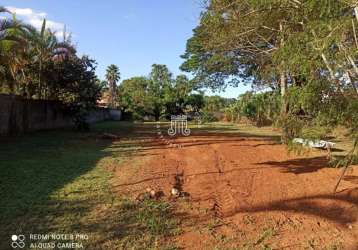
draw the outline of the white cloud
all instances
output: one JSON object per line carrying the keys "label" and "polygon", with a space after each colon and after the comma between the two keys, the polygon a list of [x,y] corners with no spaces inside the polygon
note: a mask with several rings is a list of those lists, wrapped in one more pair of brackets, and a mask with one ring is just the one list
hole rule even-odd
{"label": "white cloud", "polygon": [[37,12],[29,8],[18,8],[10,6],[9,6],[5,8],[7,8],[7,9],[13,13],[15,13],[20,16],[25,16],[30,17],[35,16],[44,18],[47,14],[44,12]]}
{"label": "white cloud", "polygon": [[[46,18],[47,14],[46,12],[42,12],[36,11],[30,8],[19,8],[10,6],[4,7],[15,14],[23,20],[23,21],[32,25],[37,29],[41,29],[43,22],[44,19]],[[64,29],[64,25],[65,24],[46,19],[46,27],[50,29],[51,31],[56,32],[56,36],[61,39],[63,37]]]}

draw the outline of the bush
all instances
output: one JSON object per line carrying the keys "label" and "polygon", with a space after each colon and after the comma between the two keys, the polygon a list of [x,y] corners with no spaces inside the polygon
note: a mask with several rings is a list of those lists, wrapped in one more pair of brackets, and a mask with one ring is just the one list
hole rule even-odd
{"label": "bush", "polygon": [[218,121],[217,117],[215,117],[214,113],[208,111],[204,111],[203,113],[202,111],[201,118],[203,122],[213,122]]}

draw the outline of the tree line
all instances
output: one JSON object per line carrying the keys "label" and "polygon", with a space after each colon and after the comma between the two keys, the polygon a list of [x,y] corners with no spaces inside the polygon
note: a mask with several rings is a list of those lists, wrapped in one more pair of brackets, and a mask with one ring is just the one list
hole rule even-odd
{"label": "tree line", "polygon": [[[74,116],[77,126],[81,128],[88,128],[85,119],[87,112],[96,106],[98,100],[106,93],[108,94],[108,107],[121,109],[125,112],[131,114],[133,120],[139,120],[145,117],[152,120],[170,119],[170,115],[181,114],[188,112],[199,112],[209,99],[184,75],[180,75],[174,78],[166,65],[154,64],[148,77],[135,77],[124,80],[119,87],[120,73],[118,66],[112,64],[107,67],[104,81],[100,81],[95,73],[96,61],[86,56],[78,56],[70,35],[65,30],[62,38],[47,27],[45,18],[40,29],[37,28],[20,20],[12,13],[4,7],[0,7],[0,13],[3,17],[0,21],[0,93],[16,95],[26,99],[49,100],[55,100],[64,103],[67,111]],[[213,116],[208,111],[206,118],[213,120]]]}
{"label": "tree line", "polygon": [[[357,139],[358,121],[358,40],[357,36],[358,16],[358,8],[355,0],[249,0],[245,1],[231,0],[210,0],[202,13],[198,25],[193,31],[193,36],[187,41],[186,50],[182,56],[184,60],[181,69],[192,74],[194,78],[190,79],[185,75],[173,76],[166,65],[154,64],[148,76],[139,76],[124,80],[119,87],[115,84],[121,79],[117,65],[109,65],[106,74],[106,82],[100,82],[95,73],[96,62],[87,56],[78,57],[70,36],[64,32],[63,38],[59,39],[54,32],[47,28],[45,19],[40,30],[22,22],[14,16],[0,19],[0,92],[19,95],[25,98],[63,101],[75,114],[83,114],[85,110],[95,106],[104,89],[110,93],[109,107],[118,107],[132,115],[134,119],[142,119],[147,116],[156,120],[167,118],[172,114],[202,112],[208,120],[213,120],[213,105],[218,110],[225,112],[228,120],[237,120],[241,117],[246,117],[260,126],[272,122],[283,129],[282,141],[287,142],[311,128],[319,127],[332,128],[339,125],[348,127],[352,136]],[[225,100],[218,97],[205,97],[202,88],[210,88],[216,91],[224,89],[227,85],[237,86],[243,83],[250,83],[257,92],[249,92],[241,96],[236,100]],[[4,8],[0,8],[0,12],[12,14]]]}
{"label": "tree line", "polygon": [[180,68],[195,75],[193,81],[198,85],[214,89],[224,88],[228,85],[237,86],[243,82],[250,83],[257,90],[267,90],[271,93],[245,95],[236,105],[231,107],[231,112],[248,113],[250,117],[255,113],[255,119],[272,119],[283,129],[283,141],[287,142],[297,136],[301,136],[303,131],[317,126],[331,128],[340,125],[348,127],[353,137],[357,139],[358,121],[358,29],[358,6],[356,0],[249,0],[245,1],[233,0],[210,0],[201,15],[199,24],[194,30],[193,35],[187,42],[186,51],[182,57],[185,61]]}
{"label": "tree line", "polygon": [[170,119],[170,115],[176,115],[191,111],[196,112],[200,110],[203,105],[204,99],[202,92],[195,92],[195,87],[186,75],[179,75],[174,78],[166,65],[158,64],[153,64],[151,71],[147,77],[142,76],[134,77],[124,80],[119,87],[118,91],[119,95],[119,106],[126,112],[132,114],[132,118],[138,120],[142,119],[145,117],[158,121],[160,119]]}

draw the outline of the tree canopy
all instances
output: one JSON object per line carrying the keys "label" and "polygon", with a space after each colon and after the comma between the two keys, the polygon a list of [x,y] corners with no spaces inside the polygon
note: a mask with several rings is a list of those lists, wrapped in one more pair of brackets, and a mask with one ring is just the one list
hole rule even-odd
{"label": "tree canopy", "polygon": [[175,79],[169,70],[166,65],[156,64],[152,64],[152,70],[148,77],[133,77],[123,81],[119,88],[119,93],[120,105],[125,112],[130,112],[134,114],[136,119],[146,116],[152,116],[155,120],[159,120],[161,118],[170,118],[170,115],[182,114],[189,109],[193,111],[199,110],[203,106],[202,94],[193,92],[194,90],[192,82],[184,75],[178,75]]}
{"label": "tree canopy", "polygon": [[[281,108],[279,119],[284,133],[284,141],[299,135],[302,128],[315,125],[330,126],[341,124],[350,127],[353,135],[357,133],[358,122],[357,117],[358,110],[357,97],[358,65],[357,67],[358,45],[357,39],[358,9],[355,0],[319,0],[277,1],[271,0],[263,1],[211,0],[201,16],[200,23],[193,31],[193,37],[188,40],[185,54],[181,56],[186,60],[180,68],[194,74],[194,83],[215,89],[223,88],[229,84],[236,85],[244,81],[252,83],[255,88],[264,89],[280,90],[281,96],[280,100]],[[301,128],[293,130],[289,128],[293,125],[301,124]]]}

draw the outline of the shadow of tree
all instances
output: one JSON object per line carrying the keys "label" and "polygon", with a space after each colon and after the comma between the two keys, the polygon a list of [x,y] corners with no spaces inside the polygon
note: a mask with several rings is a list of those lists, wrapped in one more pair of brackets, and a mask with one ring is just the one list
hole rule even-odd
{"label": "shadow of tree", "polygon": [[[150,131],[135,129],[135,125],[131,123],[106,122],[96,125],[89,133],[81,133],[68,130],[44,131],[17,137],[1,138],[0,151],[0,169],[2,174],[0,178],[1,185],[0,194],[0,249],[8,249],[12,234],[49,233],[86,233],[92,238],[84,245],[92,249],[101,249],[108,244],[108,249],[112,249],[111,240],[122,241],[129,237],[132,244],[147,246],[152,239],[144,239],[142,225],[137,223],[138,207],[119,200],[111,191],[108,181],[110,176],[107,167],[122,157],[121,149],[137,152],[131,148],[135,148],[139,141],[152,139],[153,135]],[[119,140],[105,139],[101,136],[105,131],[118,135]],[[125,142],[123,146],[113,146],[120,144],[121,140],[130,141],[130,143]],[[106,163],[98,165],[103,158]]]}
{"label": "shadow of tree", "polygon": [[[348,223],[352,223],[357,222],[358,188],[347,190],[335,195],[331,194],[308,196],[270,202],[262,205],[252,206],[242,206],[239,208],[226,212],[224,216],[227,217],[232,216],[238,213],[252,213],[272,211],[287,211],[307,215],[311,215],[322,218],[344,225]],[[347,210],[347,206],[342,205],[342,201],[352,209]]]}
{"label": "shadow of tree", "polygon": [[0,146],[0,169],[1,173],[0,180],[1,184],[0,203],[1,210],[0,221],[20,215],[31,209],[32,205],[36,204],[45,200],[56,190],[93,168],[98,160],[109,154],[102,150],[110,145],[111,141],[96,141],[86,138],[87,134],[79,134],[69,131],[43,132],[17,138],[5,145]]}
{"label": "shadow of tree", "polygon": [[348,181],[354,184],[358,184],[358,176],[348,175],[347,175],[343,177],[343,180]]}
{"label": "shadow of tree", "polygon": [[256,163],[259,165],[268,165],[276,167],[280,167],[284,169],[281,171],[297,174],[307,173],[319,171],[317,170],[328,167],[328,160],[327,158],[322,156],[323,157],[302,158],[283,161],[271,161]]}

